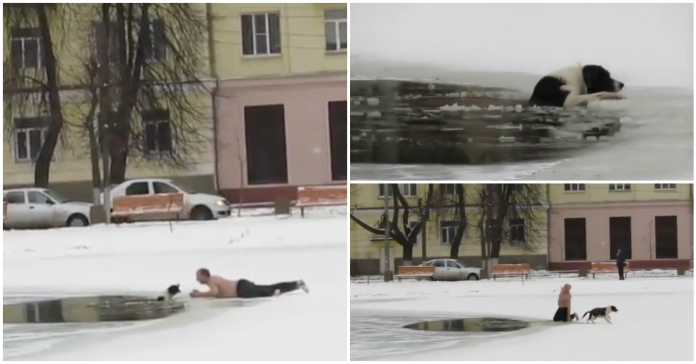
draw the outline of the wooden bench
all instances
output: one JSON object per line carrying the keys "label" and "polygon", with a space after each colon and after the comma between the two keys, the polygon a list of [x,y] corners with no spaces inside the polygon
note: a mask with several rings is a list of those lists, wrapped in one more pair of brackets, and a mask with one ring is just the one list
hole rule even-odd
{"label": "wooden bench", "polygon": [[150,215],[170,214],[177,215],[184,209],[184,194],[180,193],[172,193],[170,194],[134,195],[118,196],[113,198],[111,216],[116,221],[126,221],[130,217],[138,217]]}
{"label": "wooden bench", "polygon": [[494,264],[491,271],[491,275],[495,281],[497,276],[520,276],[529,279],[529,275],[531,271],[530,264],[523,263],[521,264]]}
{"label": "wooden bench", "polygon": [[301,211],[301,216],[304,217],[304,208],[307,207],[346,205],[348,200],[347,193],[347,185],[338,185],[336,186],[325,186],[303,187],[298,187],[296,207],[300,207]]}
{"label": "wooden bench", "polygon": [[693,271],[694,269],[694,262],[695,261],[691,260],[689,262],[689,269]]}
{"label": "wooden bench", "polygon": [[[593,280],[596,274],[618,274],[618,268],[615,262],[591,262],[591,267],[589,273],[592,274]],[[628,273],[629,269],[629,262],[625,262],[624,274]]]}
{"label": "wooden bench", "polygon": [[435,273],[435,266],[398,266],[397,269],[397,273],[395,276],[399,282],[403,279],[413,278],[414,279],[433,278]]}
{"label": "wooden bench", "polygon": [[3,201],[3,219],[4,221],[7,217],[8,211],[8,205],[6,201]]}

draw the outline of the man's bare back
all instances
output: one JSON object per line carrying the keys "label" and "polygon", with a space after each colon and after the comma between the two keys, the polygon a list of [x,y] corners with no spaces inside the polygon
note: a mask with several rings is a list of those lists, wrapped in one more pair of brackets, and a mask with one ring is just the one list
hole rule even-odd
{"label": "man's bare back", "polygon": [[217,292],[214,297],[221,298],[237,298],[237,280],[230,280],[217,275],[211,276],[206,284],[208,286],[211,293]]}

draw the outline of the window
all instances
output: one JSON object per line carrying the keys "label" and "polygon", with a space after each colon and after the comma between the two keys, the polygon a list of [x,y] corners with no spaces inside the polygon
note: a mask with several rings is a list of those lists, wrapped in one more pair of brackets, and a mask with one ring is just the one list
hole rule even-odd
{"label": "window", "polygon": [[[440,221],[440,240],[441,245],[449,245],[453,242],[458,229],[459,221]],[[463,242],[463,238],[460,244],[461,246]]]}
{"label": "window", "polygon": [[455,195],[456,193],[456,184],[441,184],[440,187],[440,191],[442,195]]}
{"label": "window", "polygon": [[181,192],[169,184],[160,182],[153,182],[153,188],[154,194],[165,194],[174,193],[178,193]]}
{"label": "window", "polygon": [[610,240],[610,245],[609,260],[614,260],[616,257],[618,249],[621,249],[627,259],[632,259],[632,246],[631,223],[631,217],[610,217],[609,222],[610,232],[609,230]]}
{"label": "window", "polygon": [[[114,64],[119,60],[119,55],[123,53],[120,51],[121,43],[119,39],[117,31],[118,25],[115,21],[108,22],[108,41],[105,34],[107,30],[103,22],[93,22],[92,38],[93,55],[99,60],[104,56],[108,57],[109,63]],[[103,52],[109,52],[106,54]]]}
{"label": "window", "polygon": [[436,260],[438,261],[434,261],[431,265],[435,267],[445,267],[445,262],[441,260]]}
{"label": "window", "polygon": [[330,144],[331,156],[331,172],[333,181],[344,181],[348,180],[347,175],[348,168],[347,157],[347,151],[348,147],[347,142],[347,125],[348,121],[347,110],[347,101],[332,101],[328,103],[329,121]]}
{"label": "window", "polygon": [[248,56],[281,54],[280,18],[279,13],[265,13],[263,14],[247,14],[241,16],[242,38],[242,45],[243,55]]}
{"label": "window", "polygon": [[126,195],[148,195],[149,193],[149,189],[148,182],[135,182],[128,186],[125,191]]}
{"label": "window", "polygon": [[447,267],[450,268],[462,268],[454,261],[447,261]]}
{"label": "window", "polygon": [[587,260],[586,222],[586,218],[566,218],[564,221],[564,237],[565,259],[567,261],[583,261]]}
{"label": "window", "polygon": [[655,250],[656,248],[655,257],[658,259],[678,259],[678,231],[677,216],[655,216]]}
{"label": "window", "polygon": [[8,203],[9,204],[24,204],[25,202],[25,193],[22,191],[12,191],[14,192],[9,192],[5,194],[4,198],[4,202]]}
{"label": "window", "polygon": [[248,106],[244,108],[245,126],[247,175],[248,185],[277,184],[288,184],[287,150],[286,139],[284,104],[273,105]]}
{"label": "window", "polygon": [[631,189],[631,185],[629,184],[609,184],[609,191],[630,191]]}
{"label": "window", "polygon": [[48,196],[43,193],[35,191],[28,191],[27,194],[28,199],[28,203],[33,204],[39,204],[52,205],[55,203]]}
{"label": "window", "polygon": [[146,60],[150,62],[156,62],[163,61],[166,57],[167,41],[166,39],[165,24],[163,19],[155,19],[150,21],[148,38],[144,48]]}
{"label": "window", "polygon": [[141,116],[144,133],[144,153],[147,155],[157,154],[172,151],[172,132],[169,111],[160,109],[142,111]]}
{"label": "window", "polygon": [[524,192],[524,184],[514,184],[512,187],[512,191],[515,192],[521,193]]}
{"label": "window", "polygon": [[347,9],[332,9],[325,11],[325,29],[326,51],[332,52],[337,51],[346,51],[348,47],[347,15]]}
{"label": "window", "polygon": [[676,190],[676,184],[655,184],[654,187],[657,190]]}
{"label": "window", "polygon": [[525,232],[524,219],[520,218],[510,219],[510,242],[515,243],[525,243]]}
{"label": "window", "polygon": [[15,154],[15,159],[20,162],[29,161],[34,161],[38,156],[45,140],[49,124],[51,120],[49,116],[39,116],[37,117],[22,117],[14,118]]}
{"label": "window", "polygon": [[390,198],[393,196],[392,189],[392,187],[388,184],[379,184],[378,187],[379,189],[378,194],[378,198],[382,199],[386,196]]}
{"label": "window", "polygon": [[404,184],[403,187],[403,195],[406,197],[413,197],[417,196],[417,184]]}
{"label": "window", "polygon": [[36,69],[41,67],[42,56],[40,32],[38,28],[17,28],[12,31],[11,42],[11,55],[12,67],[15,69]]}
{"label": "window", "polygon": [[564,184],[564,191],[567,192],[576,192],[585,191],[585,184]]}

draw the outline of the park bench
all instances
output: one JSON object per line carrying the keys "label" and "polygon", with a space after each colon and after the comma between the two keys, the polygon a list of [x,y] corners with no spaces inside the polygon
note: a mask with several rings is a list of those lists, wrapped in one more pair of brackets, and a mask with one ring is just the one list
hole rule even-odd
{"label": "park bench", "polygon": [[520,276],[529,279],[529,275],[531,271],[530,264],[523,263],[519,264],[494,264],[491,271],[491,275],[495,281],[497,276],[503,277]]}
{"label": "park bench", "polygon": [[397,269],[397,273],[395,276],[399,282],[402,279],[433,279],[435,272],[435,266],[398,266]]}
{"label": "park bench", "polygon": [[304,208],[309,207],[347,205],[347,185],[338,185],[334,186],[322,186],[302,187],[298,187],[297,194],[297,201],[295,206],[300,208],[302,217],[304,217]]}
{"label": "park bench", "polygon": [[[618,274],[618,268],[615,262],[592,262],[591,267],[589,273],[592,274],[593,280],[596,274]],[[624,274],[628,273],[629,269],[629,262],[625,262]]]}
{"label": "park bench", "polygon": [[184,194],[180,193],[164,194],[134,195],[118,196],[113,198],[111,217],[114,222],[126,222],[133,218],[148,218],[163,217],[169,215],[170,219],[174,219],[178,217],[185,207],[184,198]]}
{"label": "park bench", "polygon": [[7,217],[8,211],[8,205],[6,201],[3,201],[3,219],[4,221]]}

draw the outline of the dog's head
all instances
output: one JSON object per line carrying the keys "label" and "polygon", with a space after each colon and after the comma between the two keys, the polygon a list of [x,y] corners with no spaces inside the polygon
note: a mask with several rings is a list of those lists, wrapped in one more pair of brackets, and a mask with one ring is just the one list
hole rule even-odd
{"label": "dog's head", "polygon": [[598,65],[586,65],[582,67],[582,75],[587,88],[587,93],[590,94],[600,92],[618,92],[622,90],[625,85],[621,82],[612,78],[608,70]]}
{"label": "dog's head", "polygon": [[172,297],[177,294],[181,292],[180,289],[180,285],[178,284],[174,285],[170,285],[167,289],[167,293]]}
{"label": "dog's head", "polygon": [[618,310],[615,306],[611,305],[613,306],[610,306],[610,310],[613,312],[618,312]]}

